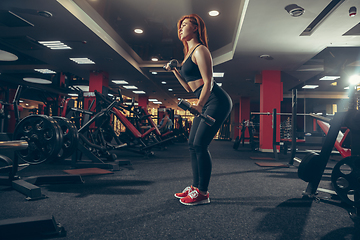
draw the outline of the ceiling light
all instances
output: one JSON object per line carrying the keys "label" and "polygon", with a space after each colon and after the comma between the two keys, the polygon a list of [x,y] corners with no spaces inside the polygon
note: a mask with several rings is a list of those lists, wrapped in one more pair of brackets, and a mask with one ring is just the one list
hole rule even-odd
{"label": "ceiling light", "polygon": [[337,86],[337,82],[335,82],[337,81],[333,82],[329,85],[333,86]]}
{"label": "ceiling light", "polygon": [[83,92],[89,92],[89,86],[81,85],[75,85],[72,87],[77,88],[81,89]]}
{"label": "ceiling light", "polygon": [[72,93],[67,94],[70,96],[78,96],[78,94]]}
{"label": "ceiling light", "polygon": [[45,74],[56,74],[56,72],[48,69],[34,69],[35,71]]}
{"label": "ceiling light", "polygon": [[221,87],[222,85],[222,83],[217,83],[217,85]]}
{"label": "ceiling light", "polygon": [[174,90],[170,88],[169,90],[168,88],[168,91],[172,91]]}
{"label": "ceiling light", "polygon": [[113,83],[118,84],[128,84],[128,82],[124,80],[112,80]]}
{"label": "ceiling light", "polygon": [[133,91],[133,93],[138,94],[146,94],[146,92],[142,91]]}
{"label": "ceiling light", "polygon": [[349,86],[348,86],[343,89],[347,90],[349,89]]}
{"label": "ceiling light", "polygon": [[318,85],[306,85],[301,88],[306,89],[314,89],[320,86]]}
{"label": "ceiling light", "polygon": [[295,4],[290,4],[285,7],[285,9],[290,15],[294,17],[298,17],[302,15],[303,15],[304,11],[305,11],[304,8],[301,7]]}
{"label": "ceiling light", "polygon": [[150,60],[153,61],[158,61],[160,60],[156,57],[154,57]]}
{"label": "ceiling light", "polygon": [[15,55],[11,53],[6,51],[0,50],[0,61],[14,61],[18,60],[18,57]]}
{"label": "ceiling light", "polygon": [[358,85],[360,82],[360,75],[352,75],[349,79],[349,83],[352,85]]}
{"label": "ceiling light", "polygon": [[159,73],[155,72],[150,72],[154,75],[157,75]]}
{"label": "ceiling light", "polygon": [[69,59],[77,63],[78,64],[94,64],[96,63],[91,60],[87,58],[71,58]]}
{"label": "ceiling light", "polygon": [[135,29],[134,32],[138,34],[142,34],[143,32],[143,30],[141,29]]}
{"label": "ceiling light", "polygon": [[123,87],[126,89],[139,89],[135,86],[131,85],[124,85]]}
{"label": "ceiling light", "polygon": [[162,102],[160,101],[156,102],[152,102],[155,104],[162,104]]}
{"label": "ceiling light", "polygon": [[155,99],[148,99],[148,101],[153,102],[157,102],[159,100]]}
{"label": "ceiling light", "polygon": [[222,72],[214,72],[213,75],[213,77],[224,77],[224,73]]}
{"label": "ceiling light", "polygon": [[161,82],[162,84],[166,84],[166,82],[164,81]]}
{"label": "ceiling light", "polygon": [[60,41],[37,41],[41,44],[53,50],[68,49],[73,49]]}
{"label": "ceiling light", "polygon": [[28,82],[42,84],[51,84],[52,82],[50,80],[38,78],[34,78],[28,77],[30,78],[23,78],[23,80]]}
{"label": "ceiling light", "polygon": [[330,81],[335,80],[340,78],[340,76],[325,76],[319,79],[320,80],[329,80]]}
{"label": "ceiling light", "polygon": [[215,17],[213,16],[218,16],[219,15],[219,11],[215,10],[213,10],[208,13],[209,15]]}

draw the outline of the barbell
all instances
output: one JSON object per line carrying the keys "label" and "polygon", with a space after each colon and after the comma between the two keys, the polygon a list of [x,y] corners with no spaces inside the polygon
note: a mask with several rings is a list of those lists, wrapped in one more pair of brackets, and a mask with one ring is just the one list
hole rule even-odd
{"label": "barbell", "polygon": [[61,117],[51,117],[44,115],[29,115],[20,121],[16,127],[13,136],[13,140],[27,141],[28,147],[14,152],[18,157],[29,164],[39,164],[49,160],[63,159],[72,155],[77,148],[78,138],[78,132],[75,125],[68,119]]}

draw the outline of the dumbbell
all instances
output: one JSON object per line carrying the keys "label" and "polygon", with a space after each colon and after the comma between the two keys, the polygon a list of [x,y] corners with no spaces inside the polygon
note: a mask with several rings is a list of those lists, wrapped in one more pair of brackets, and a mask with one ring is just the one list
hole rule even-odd
{"label": "dumbbell", "polygon": [[[180,66],[178,61],[176,59],[172,59],[169,63],[171,70],[172,70],[179,67]],[[166,71],[166,65],[165,65],[163,67]]]}
{"label": "dumbbell", "polygon": [[[198,113],[193,115],[195,115],[201,117],[205,122],[207,124],[210,126],[212,126],[215,122],[216,120],[210,116],[208,115],[203,114],[196,111]],[[191,104],[184,99],[181,99],[178,104],[178,106],[182,109],[186,111],[187,110],[191,112],[191,110],[195,110],[191,107]]]}

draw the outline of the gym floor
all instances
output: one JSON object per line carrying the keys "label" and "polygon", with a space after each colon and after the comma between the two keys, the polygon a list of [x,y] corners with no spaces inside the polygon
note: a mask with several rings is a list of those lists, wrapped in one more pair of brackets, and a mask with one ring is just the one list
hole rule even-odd
{"label": "gym floor", "polygon": [[[155,157],[147,158],[124,151],[118,153],[120,159],[131,160],[132,166],[110,174],[83,177],[85,184],[62,184],[41,186],[42,191],[48,198],[35,201],[26,201],[24,195],[7,187],[0,187],[0,220],[19,217],[54,216],[56,222],[61,224],[67,232],[66,236],[58,239],[198,239],[257,239],[300,240],[320,239],[324,240],[337,239],[360,239],[359,229],[355,228],[346,208],[336,202],[302,200],[302,193],[308,185],[297,177],[297,168],[260,167],[249,157],[272,157],[274,155],[244,150],[240,145],[239,150],[232,149],[233,141],[213,141],[209,147],[213,158],[213,171],[209,189],[211,203],[207,205],[191,206],[182,205],[173,195],[192,183],[192,172],[186,143],[178,143],[168,146],[167,150],[155,151]],[[61,163],[46,163],[36,166],[31,166],[19,172],[20,176],[48,175],[62,173],[71,166]],[[331,159],[319,187],[329,188],[331,168],[337,163]],[[290,155],[280,155],[280,162],[286,164]],[[319,197],[328,198],[330,194],[320,193]]]}

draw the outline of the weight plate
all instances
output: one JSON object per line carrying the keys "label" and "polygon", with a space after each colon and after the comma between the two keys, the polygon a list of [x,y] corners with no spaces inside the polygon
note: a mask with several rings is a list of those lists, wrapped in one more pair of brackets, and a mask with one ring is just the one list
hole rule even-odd
{"label": "weight plate", "polygon": [[59,124],[63,138],[63,142],[62,147],[58,153],[57,158],[61,160],[70,157],[74,152],[77,148],[78,140],[79,138],[78,131],[74,123],[72,123],[69,119],[62,117],[56,116],[51,117]]}
{"label": "weight plate", "polygon": [[298,177],[304,181],[306,182],[310,182],[314,180],[320,173],[321,175],[321,168],[319,165],[319,159],[320,155],[314,152],[307,154],[302,160],[298,168]]}
{"label": "weight plate", "polygon": [[360,206],[360,158],[357,156],[351,156],[345,158],[337,163],[332,171],[331,180],[335,190],[339,197],[346,203],[352,206],[359,208]]}
{"label": "weight plate", "polygon": [[44,115],[30,115],[21,120],[15,129],[13,136],[13,140],[25,140],[29,142],[29,146],[26,150],[16,151],[16,154],[24,161],[30,164],[39,164],[56,157],[62,146],[62,136],[60,127],[55,120],[48,116]]}

